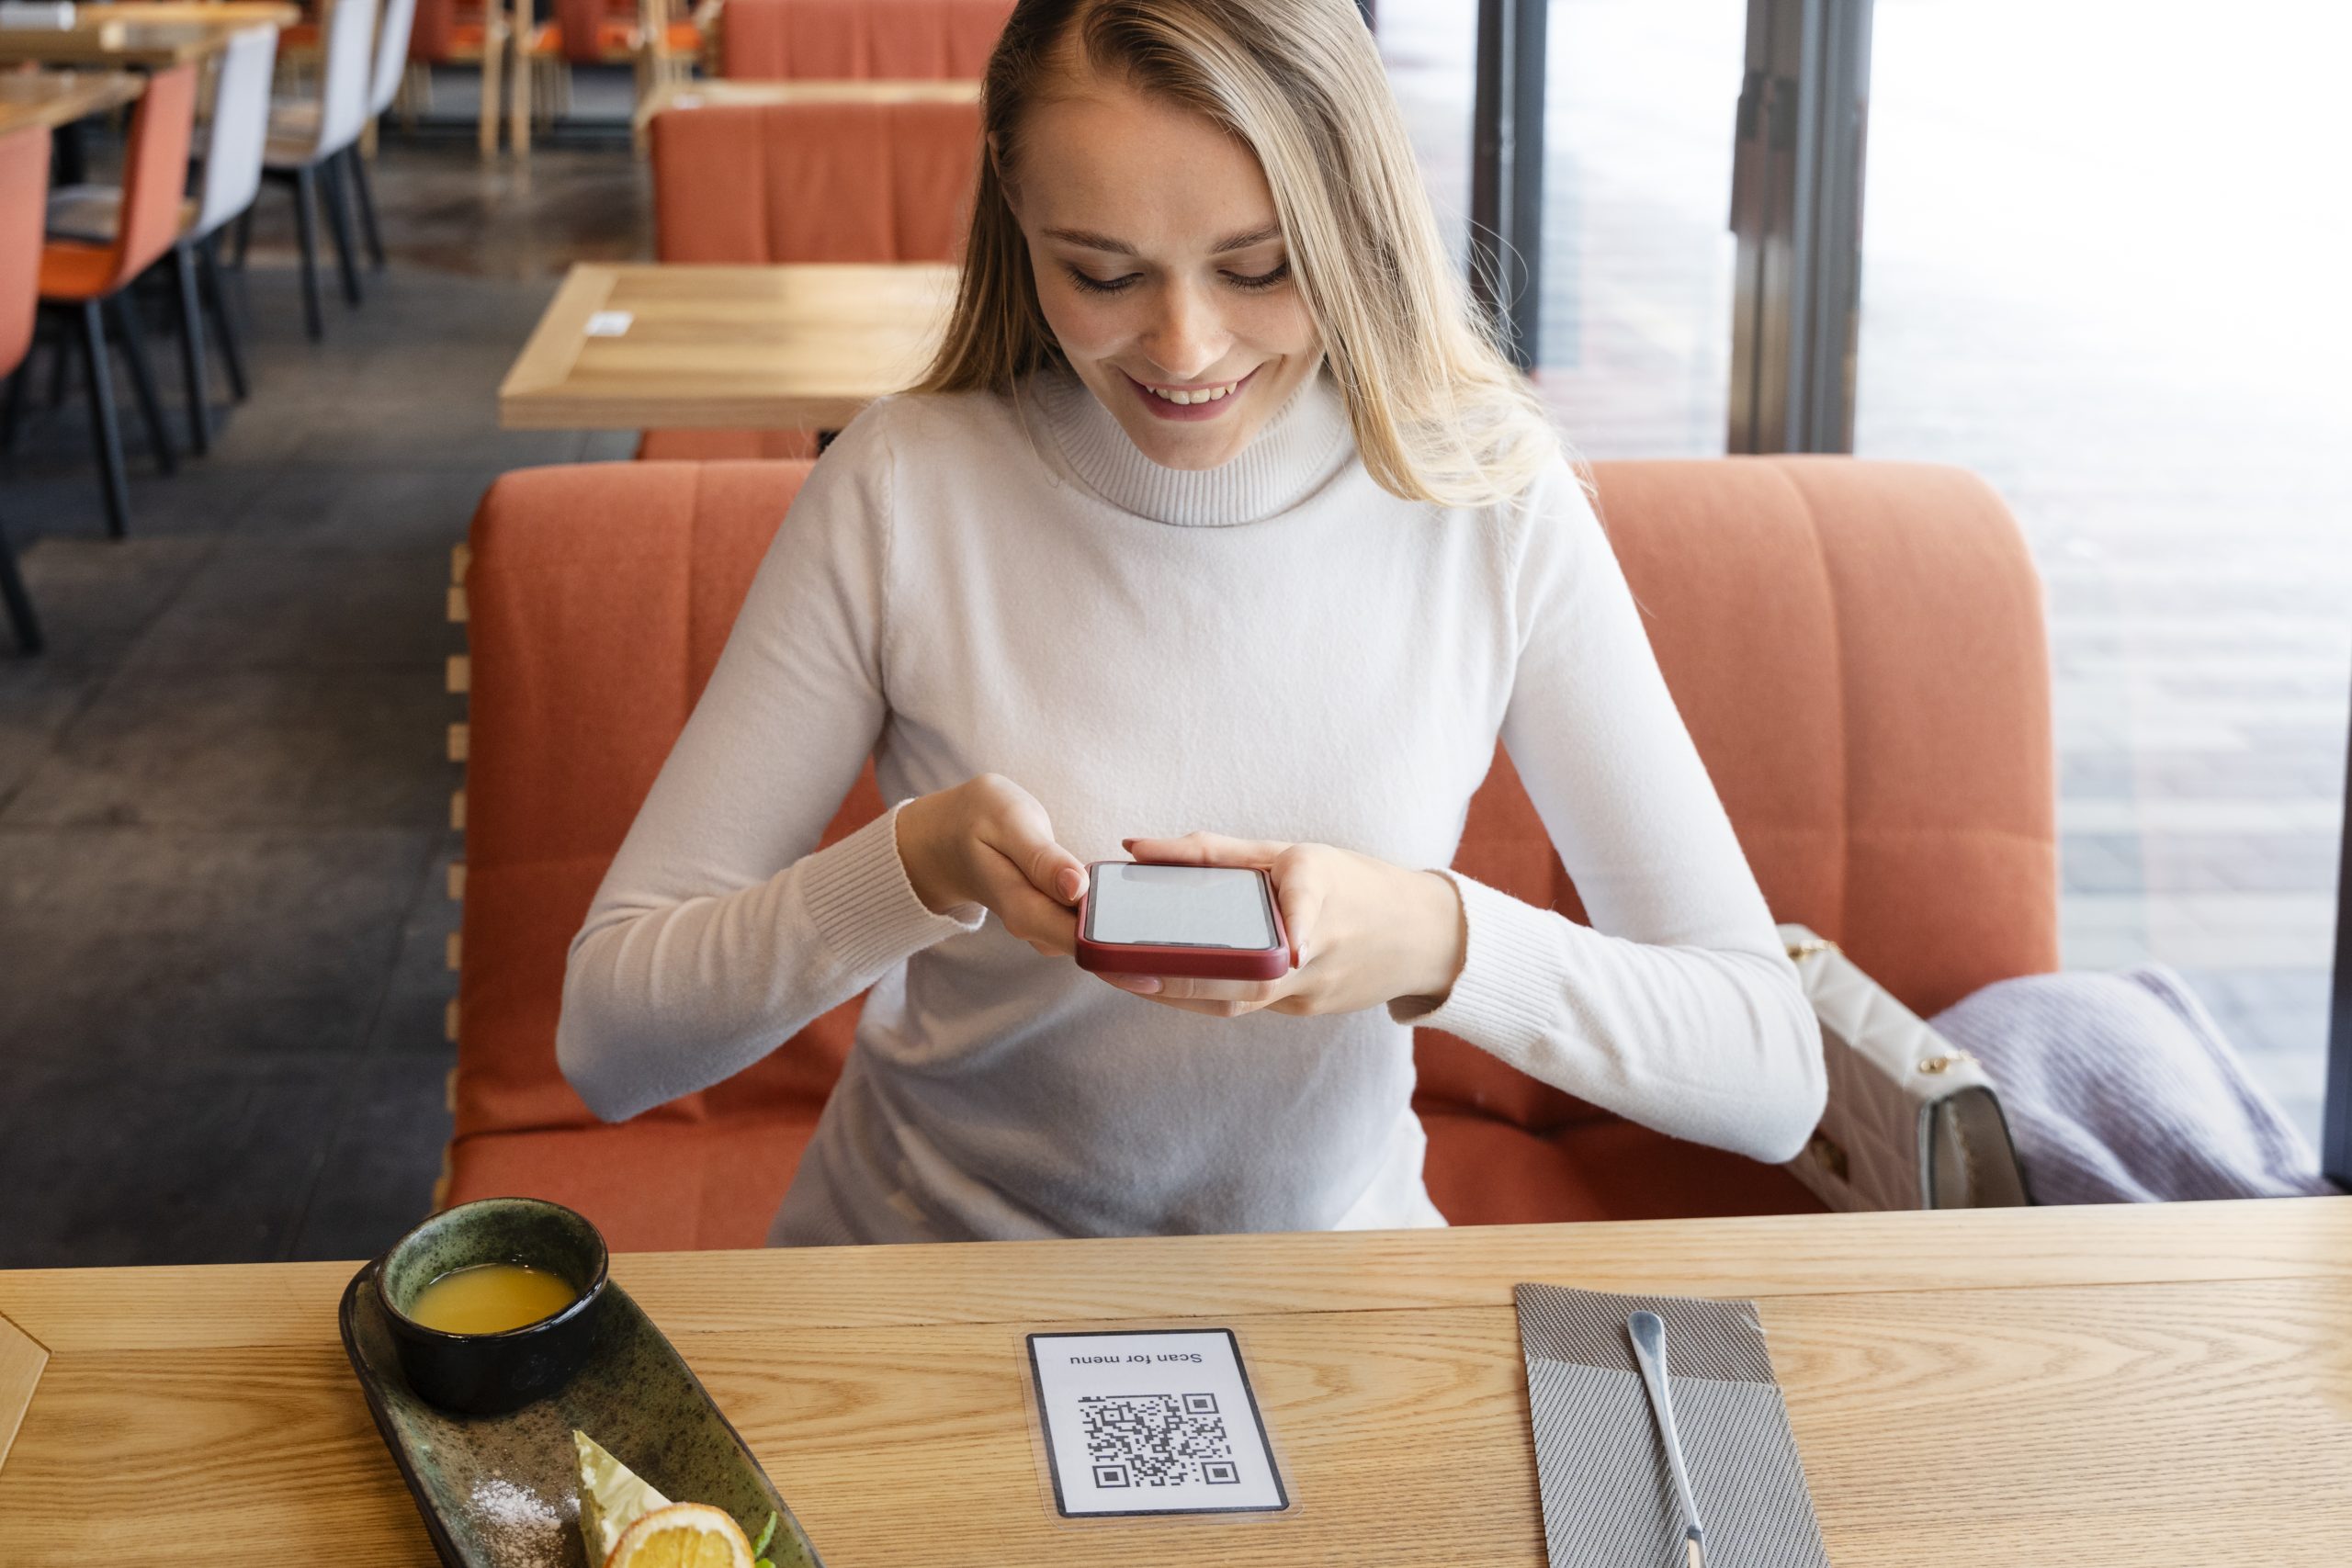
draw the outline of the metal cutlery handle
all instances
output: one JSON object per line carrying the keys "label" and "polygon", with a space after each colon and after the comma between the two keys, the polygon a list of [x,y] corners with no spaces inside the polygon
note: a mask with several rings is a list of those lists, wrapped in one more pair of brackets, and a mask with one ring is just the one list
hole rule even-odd
{"label": "metal cutlery handle", "polygon": [[1657,1314],[1640,1310],[1628,1316],[1627,1330],[1661,1435],[1671,1475],[1687,1522],[1690,1562],[1696,1564],[1704,1532],[1690,1483],[1673,1413],[1667,1366],[1664,1325]]}

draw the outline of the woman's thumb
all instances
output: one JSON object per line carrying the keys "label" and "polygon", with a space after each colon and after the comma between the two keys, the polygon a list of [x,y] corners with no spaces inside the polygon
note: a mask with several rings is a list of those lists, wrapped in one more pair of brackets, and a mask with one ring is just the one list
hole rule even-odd
{"label": "woman's thumb", "polygon": [[1088,877],[1085,865],[1058,843],[1048,841],[1039,847],[1030,858],[1029,877],[1035,886],[1063,903],[1074,905],[1086,889]]}

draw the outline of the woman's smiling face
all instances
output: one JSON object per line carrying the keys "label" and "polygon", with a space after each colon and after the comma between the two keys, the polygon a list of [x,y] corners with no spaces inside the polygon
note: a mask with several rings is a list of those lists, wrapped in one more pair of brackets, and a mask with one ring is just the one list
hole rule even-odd
{"label": "woman's smiling face", "polygon": [[1317,333],[1290,271],[1289,255],[1268,183],[1252,152],[1203,117],[1117,83],[1083,73],[1059,95],[1037,102],[1020,127],[1018,164],[1006,183],[1030,252],[1042,313],[1074,370],[1146,456],[1166,468],[1212,468],[1236,457],[1321,361]]}

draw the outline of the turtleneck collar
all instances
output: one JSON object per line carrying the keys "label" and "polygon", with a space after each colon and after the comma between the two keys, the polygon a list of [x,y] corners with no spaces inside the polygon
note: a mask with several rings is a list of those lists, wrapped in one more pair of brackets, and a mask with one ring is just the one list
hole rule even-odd
{"label": "turtleneck collar", "polygon": [[1319,368],[1262,427],[1243,452],[1214,469],[1182,470],[1162,467],[1147,457],[1084,383],[1067,368],[1040,372],[1032,378],[1033,400],[1072,475],[1114,506],[1153,521],[1179,526],[1216,526],[1251,524],[1283,513],[1315,492],[1356,455],[1342,398],[1327,372]]}

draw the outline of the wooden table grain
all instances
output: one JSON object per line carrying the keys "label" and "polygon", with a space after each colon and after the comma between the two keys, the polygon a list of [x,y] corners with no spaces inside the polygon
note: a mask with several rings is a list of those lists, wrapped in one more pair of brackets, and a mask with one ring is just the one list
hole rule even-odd
{"label": "wooden table grain", "polygon": [[[1843,1568],[2008,1563],[2164,1566],[2344,1559],[2352,1547],[2352,1206],[2341,1201],[1817,1216],[1387,1233],[617,1257],[613,1271],[679,1347],[839,1568],[1080,1564],[1542,1565],[1544,1547],[1511,1289],[1520,1280],[1758,1299],[1832,1560]],[[432,1551],[343,1359],[334,1313],[351,1264],[0,1273],[0,1311],[50,1358],[0,1474],[0,1560],[17,1568],[96,1562],[429,1563]],[[1055,1519],[1028,1426],[1023,1336],[1062,1325],[1235,1327],[1298,1506],[1291,1517],[1069,1524]]]}
{"label": "wooden table grain", "polygon": [[129,72],[33,71],[0,73],[0,136],[32,127],[58,127],[136,99],[143,87],[143,79]]}
{"label": "wooden table grain", "polygon": [[980,85],[977,80],[799,79],[772,80],[718,77],[662,84],[642,96],[631,118],[641,139],[654,116],[666,110],[717,107],[851,103],[978,103]]}
{"label": "wooden table grain", "polygon": [[265,23],[287,26],[300,16],[297,6],[240,0],[234,4],[137,4],[121,6],[92,6],[79,8],[74,27],[66,28],[0,28],[0,65],[86,66],[161,70],[216,54],[237,29]]}
{"label": "wooden table grain", "polygon": [[301,8],[287,0],[83,0],[77,13],[77,24],[89,25],[113,20],[135,23],[171,24],[192,23],[236,29],[261,25],[289,28],[301,18]]}
{"label": "wooden table grain", "polygon": [[[801,265],[740,266],[576,264],[548,307],[500,389],[500,422],[505,429],[839,428],[871,400],[912,383],[939,341],[955,292],[956,268],[941,264]],[[615,335],[591,335],[591,325],[619,329]]]}

